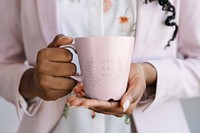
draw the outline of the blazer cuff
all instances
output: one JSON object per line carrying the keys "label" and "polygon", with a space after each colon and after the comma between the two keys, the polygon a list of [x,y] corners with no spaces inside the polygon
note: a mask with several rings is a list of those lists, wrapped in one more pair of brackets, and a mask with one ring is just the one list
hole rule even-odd
{"label": "blazer cuff", "polygon": [[20,121],[22,118],[23,113],[24,113],[29,116],[32,116],[36,113],[40,106],[42,102],[41,98],[37,97],[34,98],[29,100],[25,100],[23,96],[19,93],[17,95],[17,102],[18,114]]}
{"label": "blazer cuff", "polygon": [[143,111],[149,107],[154,100],[155,98],[155,87],[147,87],[143,95],[140,100],[139,99],[138,106],[142,107],[141,106],[143,107]]}
{"label": "blazer cuff", "polygon": [[[169,97],[172,95],[176,95],[171,93],[176,93],[174,89],[175,85],[177,84],[178,78],[181,74],[181,72],[177,70],[177,68],[173,65],[171,65],[171,60],[166,59],[164,60],[152,60],[144,61],[149,63],[155,67],[157,72],[157,81],[156,85],[155,96],[153,100],[147,104],[146,108],[144,109],[154,108],[161,105],[164,102],[170,99]],[[180,86],[175,86],[179,88],[177,89],[180,89]],[[169,68],[170,65],[170,70]]]}

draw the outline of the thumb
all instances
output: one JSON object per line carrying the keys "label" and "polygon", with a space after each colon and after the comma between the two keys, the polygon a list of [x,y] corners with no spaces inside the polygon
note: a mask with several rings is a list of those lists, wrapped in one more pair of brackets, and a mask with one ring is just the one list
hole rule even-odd
{"label": "thumb", "polygon": [[137,103],[137,101],[138,103],[143,94],[144,90],[144,88],[137,86],[129,86],[128,91],[125,93],[120,102],[120,106],[123,108],[123,112],[126,112],[130,106],[131,104],[135,103],[135,106],[133,106],[134,108],[130,110],[132,111],[135,107]]}
{"label": "thumb", "polygon": [[48,45],[48,48],[54,48],[59,47],[63,45],[70,44],[73,42],[73,38],[68,36],[66,36],[62,34],[57,34],[59,35],[56,35],[52,42]]}

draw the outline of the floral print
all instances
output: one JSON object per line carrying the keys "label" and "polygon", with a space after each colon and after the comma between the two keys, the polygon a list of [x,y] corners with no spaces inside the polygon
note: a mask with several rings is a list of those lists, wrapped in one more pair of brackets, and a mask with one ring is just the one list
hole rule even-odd
{"label": "floral print", "polygon": [[119,22],[121,25],[122,31],[127,31],[129,27],[130,19],[130,18],[126,16],[127,10],[128,12],[129,7],[128,6],[124,14],[124,15],[119,17]]}
{"label": "floral print", "polygon": [[104,0],[103,7],[104,5],[104,13],[108,13],[112,6],[112,0]]}
{"label": "floral print", "polygon": [[119,17],[119,20],[121,24],[125,24],[129,22],[129,19],[130,18],[126,17],[127,10],[128,12],[129,7],[128,6],[123,16]]}
{"label": "floral print", "polygon": [[[133,20],[133,15],[131,13],[130,7],[128,6],[131,6],[127,4],[126,8],[125,8],[124,12],[122,12],[118,17],[117,16],[115,20],[116,26],[114,25],[111,26],[115,26],[118,30],[120,33],[120,31],[127,35],[134,36],[135,36],[136,27],[136,23]],[[102,0],[103,2],[103,9],[104,15],[109,15],[109,12],[110,14],[113,9],[114,11],[114,4],[121,4],[120,2],[125,0]],[[80,4],[80,2],[83,2],[79,0],[68,0],[74,3],[75,5],[75,3]]]}
{"label": "floral print", "polygon": [[119,17],[119,22],[121,26],[122,31],[128,31],[129,29],[130,34],[133,36],[135,36],[136,26],[136,24],[129,21],[131,21],[131,18],[127,16],[127,12],[129,11],[129,7],[127,7],[127,9],[125,11],[124,15]]}
{"label": "floral print", "polygon": [[69,107],[66,103],[64,109],[62,116],[63,115],[66,119],[69,114],[68,111],[69,111]]}

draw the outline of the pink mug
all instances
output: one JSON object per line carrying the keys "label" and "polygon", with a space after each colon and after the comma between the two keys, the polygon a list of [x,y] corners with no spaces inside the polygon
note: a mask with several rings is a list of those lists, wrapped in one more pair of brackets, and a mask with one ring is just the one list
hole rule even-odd
{"label": "pink mug", "polygon": [[75,44],[65,45],[61,48],[70,48],[74,49],[78,56],[80,66],[81,74],[80,76],[70,76],[74,79],[84,83],[84,89],[87,97],[102,100],[120,100],[125,92],[126,92],[129,73],[130,68],[133,49],[134,43],[134,37],[120,36],[115,36],[109,37],[85,37],[75,38]]}

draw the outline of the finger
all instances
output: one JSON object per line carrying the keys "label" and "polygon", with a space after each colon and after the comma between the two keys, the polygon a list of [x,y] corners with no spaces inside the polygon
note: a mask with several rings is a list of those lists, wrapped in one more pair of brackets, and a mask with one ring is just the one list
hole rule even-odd
{"label": "finger", "polygon": [[67,90],[66,91],[68,90],[68,92],[71,92],[74,86],[76,86],[77,83],[78,82],[70,78],[60,77],[46,76],[46,75],[44,76],[43,74],[42,78],[40,77],[38,81],[39,86],[45,90],[48,91],[49,89],[60,90],[65,90],[63,91]]}
{"label": "finger", "polygon": [[[117,106],[118,107],[110,107],[106,106],[108,107],[103,106],[103,108],[101,104],[101,106],[97,105],[100,102],[96,101],[94,101],[98,103],[94,103],[95,102],[91,99],[84,98],[82,97],[78,97],[74,95],[75,96],[71,96],[67,101],[67,103],[68,103],[72,106],[82,107],[87,108],[94,111],[98,113],[101,113],[109,115],[114,115],[119,117],[123,116],[124,112],[122,111],[121,107]],[[90,103],[89,104],[89,100],[91,102],[93,102],[93,105]],[[88,102],[87,103],[87,104],[84,103]],[[95,107],[94,105],[95,104]]]}
{"label": "finger", "polygon": [[130,104],[130,105],[126,111],[123,112],[126,114],[131,115],[135,109],[139,101],[142,96],[142,93],[141,95],[135,102]]}
{"label": "finger", "polygon": [[110,102],[98,100],[92,99],[87,99],[89,100],[85,100],[82,104],[81,102],[81,106],[84,106],[96,111],[112,112],[120,113],[123,112],[122,108],[120,107],[120,103],[118,102]]}
{"label": "finger", "polygon": [[123,109],[124,112],[126,112],[126,111],[129,107],[131,104],[132,103],[137,102],[135,101],[140,101],[138,100],[142,97],[141,96],[143,93],[146,87],[145,82],[142,81],[144,80],[139,80],[135,77],[132,77],[134,78],[130,80],[129,83],[128,89],[126,93],[124,95],[121,100],[120,105]]}
{"label": "finger", "polygon": [[86,95],[84,91],[83,91],[74,92],[74,90],[73,88],[73,92],[76,96],[81,97],[85,97]]}
{"label": "finger", "polygon": [[95,112],[104,114],[109,115],[113,115],[118,117],[122,117],[124,114],[124,112],[122,112],[110,111],[95,109],[97,108],[88,108],[91,110],[95,111]]}
{"label": "finger", "polygon": [[67,104],[68,102],[71,106],[71,104],[75,99],[77,99],[77,96],[76,95],[72,95],[69,97],[68,98],[66,101]]}
{"label": "finger", "polygon": [[48,48],[53,48],[57,47],[57,48],[63,45],[70,44],[73,42],[73,38],[71,37],[65,36],[62,34],[60,34],[56,36],[53,41],[49,44]]}
{"label": "finger", "polygon": [[107,115],[113,115],[117,117],[122,117],[124,114],[124,112],[119,112],[113,111],[115,112],[111,111],[101,110],[93,108],[88,108],[91,110],[95,112]]}
{"label": "finger", "polygon": [[48,75],[53,76],[72,76],[76,74],[76,65],[72,63],[68,63],[52,62],[44,62],[42,63],[37,63],[36,66],[36,72],[40,74]]}
{"label": "finger", "polygon": [[74,93],[78,93],[84,91],[84,84],[79,82],[73,90]]}
{"label": "finger", "polygon": [[[70,105],[77,106],[81,106],[81,103],[82,103],[86,100],[88,100],[86,97],[77,95],[71,95],[71,97],[70,95],[66,101],[66,103],[69,103]],[[76,102],[76,100],[81,101],[81,102]],[[77,103],[78,103],[78,104],[77,105]],[[88,107],[87,106],[87,108],[88,108]]]}
{"label": "finger", "polygon": [[85,97],[85,94],[84,87],[83,83],[81,83],[79,82],[73,89],[73,93],[76,95],[80,97]]}
{"label": "finger", "polygon": [[47,101],[54,101],[69,94],[69,90],[60,90],[50,89],[46,92],[44,92],[43,96],[41,98]]}
{"label": "finger", "polygon": [[75,96],[71,96],[67,99],[67,103],[71,104],[69,105],[71,106],[82,107],[87,108],[94,111],[98,113],[109,114],[107,115],[111,115],[115,114],[110,112],[112,111],[107,112],[106,110],[105,112],[105,108],[102,108],[100,109],[95,106],[96,107],[92,106],[91,107],[91,103],[88,107],[88,104],[86,107],[84,103],[85,102],[89,100],[86,98],[80,97],[73,95]]}
{"label": "finger", "polygon": [[81,106],[81,102],[82,104],[86,99],[79,97],[74,98],[76,99],[71,100],[70,105],[70,106],[74,106],[87,108],[89,107],[83,106]]}
{"label": "finger", "polygon": [[72,63],[49,63],[49,67],[45,68],[43,69],[45,69],[44,72],[50,75],[55,76],[63,76],[67,77],[72,76],[76,74],[76,65]]}
{"label": "finger", "polygon": [[53,79],[50,85],[54,86],[53,85],[55,86],[51,88],[54,88],[52,89],[59,90],[68,90],[69,93],[73,91],[71,90],[76,86],[77,82],[76,80],[70,78],[62,77],[54,77],[54,81]]}
{"label": "finger", "polygon": [[73,57],[72,53],[68,50],[67,49],[53,48],[44,48],[46,49],[41,49],[38,53],[37,55],[38,59],[38,61],[49,60],[47,61],[54,62],[71,62],[73,58]]}

